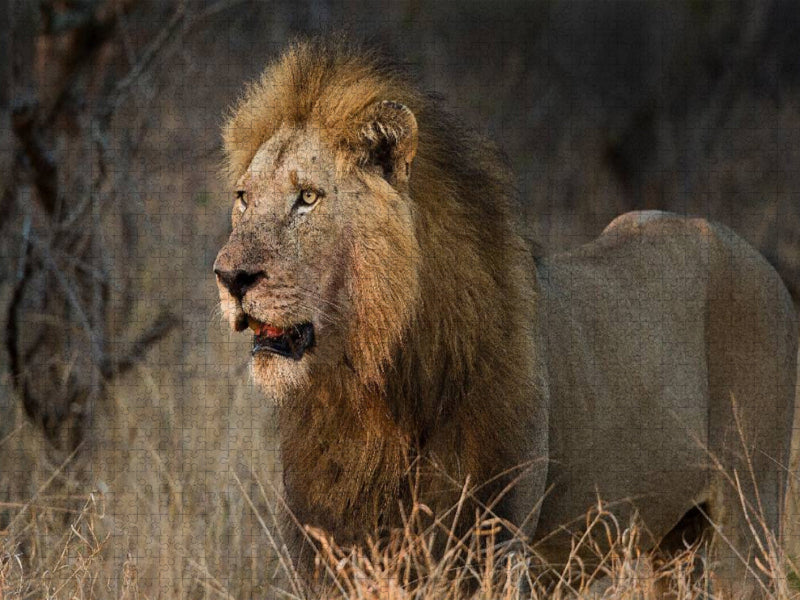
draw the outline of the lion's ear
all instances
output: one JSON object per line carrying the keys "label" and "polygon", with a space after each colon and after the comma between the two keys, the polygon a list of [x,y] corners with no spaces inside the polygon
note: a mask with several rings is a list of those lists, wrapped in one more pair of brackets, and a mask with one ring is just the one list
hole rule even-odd
{"label": "lion's ear", "polygon": [[412,111],[401,103],[390,101],[380,101],[367,108],[366,119],[359,133],[360,142],[364,145],[363,164],[378,166],[382,171],[384,178],[395,187],[402,187],[407,184],[410,173],[410,166],[417,149],[417,121]]}

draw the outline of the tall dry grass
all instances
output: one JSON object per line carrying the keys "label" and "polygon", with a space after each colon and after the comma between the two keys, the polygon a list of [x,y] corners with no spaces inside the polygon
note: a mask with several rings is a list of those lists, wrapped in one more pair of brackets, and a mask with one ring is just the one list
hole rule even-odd
{"label": "tall dry grass", "polygon": [[[274,453],[256,451],[257,442],[266,442],[272,433],[252,431],[253,439],[246,441],[247,428],[234,417],[247,410],[247,385],[237,384],[230,407],[207,407],[211,412],[223,410],[233,419],[228,429],[215,432],[199,427],[178,428],[176,418],[181,409],[145,369],[138,375],[157,400],[142,414],[132,414],[119,402],[106,418],[118,421],[107,447],[83,448],[55,463],[33,427],[23,424],[0,444],[15,442],[35,484],[25,498],[0,504],[7,522],[0,539],[0,598],[136,599],[141,598],[237,598],[438,600],[442,599],[611,598],[692,600],[713,597],[714,569],[701,542],[673,557],[641,550],[646,533],[639,521],[619,522],[601,501],[587,510],[565,563],[549,565],[534,545],[512,533],[507,524],[489,514],[466,514],[468,488],[451,512],[434,519],[423,503],[406,507],[404,527],[379,541],[358,549],[340,547],[323,532],[306,526],[307,540],[317,549],[311,586],[291,562],[277,524],[281,503]],[[764,597],[785,599],[800,597],[796,554],[764,526],[753,506],[749,508],[753,532],[763,540],[756,566],[764,583]],[[467,535],[457,537],[455,523],[465,519],[475,523]],[[190,451],[187,445],[198,434],[210,452]],[[797,507],[797,479],[789,501]],[[730,474],[729,483],[737,486],[740,474]]]}

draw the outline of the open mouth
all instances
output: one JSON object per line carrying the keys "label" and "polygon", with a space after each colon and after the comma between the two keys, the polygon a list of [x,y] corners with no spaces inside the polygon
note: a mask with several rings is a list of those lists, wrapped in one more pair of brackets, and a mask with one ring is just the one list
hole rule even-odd
{"label": "open mouth", "polygon": [[313,348],[315,340],[314,335],[314,327],[312,323],[308,322],[291,326],[287,328],[282,328],[257,321],[249,317],[248,325],[254,332],[252,355],[262,352],[268,352],[296,360],[300,360],[306,351]]}

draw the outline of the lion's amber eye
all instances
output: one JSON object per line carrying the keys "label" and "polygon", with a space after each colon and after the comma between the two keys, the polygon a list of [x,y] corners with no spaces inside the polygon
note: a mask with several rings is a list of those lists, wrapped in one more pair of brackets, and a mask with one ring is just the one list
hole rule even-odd
{"label": "lion's amber eye", "polygon": [[240,211],[243,212],[247,209],[247,202],[245,198],[245,190],[238,190],[236,193],[237,202]]}
{"label": "lion's amber eye", "polygon": [[314,204],[319,200],[319,195],[316,191],[312,190],[303,190],[301,193],[300,198],[304,204],[309,205],[309,206]]}
{"label": "lion's amber eye", "polygon": [[301,189],[293,208],[298,214],[304,214],[310,212],[324,195],[322,191],[309,188]]}

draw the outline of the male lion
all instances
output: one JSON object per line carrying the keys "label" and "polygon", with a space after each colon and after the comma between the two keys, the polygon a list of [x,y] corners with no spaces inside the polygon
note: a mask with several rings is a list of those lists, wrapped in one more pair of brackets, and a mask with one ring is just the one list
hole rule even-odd
{"label": "male lion", "polygon": [[[679,526],[687,513],[700,511],[715,523],[711,554],[724,589],[755,582],[751,566],[758,547],[741,506],[758,511],[771,531],[778,533],[793,412],[797,325],[790,298],[778,275],[754,249],[722,225],[655,212],[619,216],[593,243],[567,253],[539,259],[513,227],[514,182],[499,152],[440,108],[435,98],[416,91],[402,71],[377,54],[334,39],[296,43],[246,91],[223,130],[227,164],[234,193],[233,231],[214,263],[223,309],[234,330],[253,329],[253,376],[278,405],[286,501],[300,523],[323,528],[342,544],[358,543],[374,532],[402,524],[398,504],[410,499],[408,468],[419,465],[418,497],[437,514],[453,506],[466,479],[476,484],[475,498],[535,540],[572,523],[600,498],[611,502],[623,522],[636,509],[656,544]],[[538,548],[554,563],[564,559],[571,543],[567,534],[548,537]]]}

